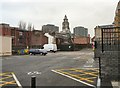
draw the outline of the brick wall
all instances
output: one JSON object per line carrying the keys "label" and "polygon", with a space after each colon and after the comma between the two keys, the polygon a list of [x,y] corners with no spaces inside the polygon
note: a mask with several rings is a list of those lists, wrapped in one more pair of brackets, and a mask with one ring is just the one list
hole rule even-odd
{"label": "brick wall", "polygon": [[46,36],[43,35],[45,34],[41,31],[33,31],[31,37],[31,46],[36,45],[43,45],[48,43],[48,40]]}
{"label": "brick wall", "polygon": [[74,44],[89,44],[90,42],[90,38],[88,37],[75,37],[74,40]]}
{"label": "brick wall", "polygon": [[11,31],[9,25],[10,24],[0,24],[0,35],[5,36],[11,36]]}
{"label": "brick wall", "polygon": [[120,74],[120,69],[119,65],[120,63],[120,59],[119,61],[120,55],[119,56],[120,52],[120,51],[105,51],[103,54],[102,52],[100,57],[101,59],[101,77],[103,78],[108,77],[112,80],[120,80],[120,75],[119,72]]}

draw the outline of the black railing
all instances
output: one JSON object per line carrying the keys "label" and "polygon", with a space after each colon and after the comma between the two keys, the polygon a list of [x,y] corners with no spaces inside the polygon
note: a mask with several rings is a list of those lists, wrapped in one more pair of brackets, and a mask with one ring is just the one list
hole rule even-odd
{"label": "black railing", "polygon": [[113,27],[111,28],[101,28],[101,37],[96,39],[97,48],[96,49],[98,48],[99,49],[100,47],[102,52],[107,51],[120,51],[120,27]]}

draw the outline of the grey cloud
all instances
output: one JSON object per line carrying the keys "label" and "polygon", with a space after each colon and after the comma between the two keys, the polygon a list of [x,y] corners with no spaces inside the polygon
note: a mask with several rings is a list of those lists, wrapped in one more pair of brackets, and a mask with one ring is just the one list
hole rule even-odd
{"label": "grey cloud", "polygon": [[25,1],[19,2],[12,2],[12,3],[8,1],[9,2],[3,2],[2,5],[2,17],[4,22],[7,22],[11,24],[12,25],[18,25],[18,23],[20,20],[24,20],[26,22],[30,22],[34,24],[34,25],[37,29],[41,29],[41,26],[48,23],[52,23],[60,27],[61,30],[61,25],[65,14],[67,15],[70,23],[71,30],[71,32],[74,27],[79,25],[84,26],[88,28],[91,35],[93,35],[93,30],[96,25],[103,24],[108,24],[113,22],[114,17],[115,9],[119,0],[118,1],[112,0],[58,0],[44,0],[36,1],[30,0],[32,1],[23,2]]}

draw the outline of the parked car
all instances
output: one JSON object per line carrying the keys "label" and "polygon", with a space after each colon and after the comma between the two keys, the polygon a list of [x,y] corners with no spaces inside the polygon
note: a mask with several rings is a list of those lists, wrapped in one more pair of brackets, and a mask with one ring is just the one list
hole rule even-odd
{"label": "parked car", "polygon": [[41,54],[45,56],[47,54],[47,50],[43,49],[30,49],[29,52],[30,56],[31,55]]}
{"label": "parked car", "polygon": [[55,44],[46,44],[43,46],[45,50],[54,52],[54,54],[57,50],[57,45]]}

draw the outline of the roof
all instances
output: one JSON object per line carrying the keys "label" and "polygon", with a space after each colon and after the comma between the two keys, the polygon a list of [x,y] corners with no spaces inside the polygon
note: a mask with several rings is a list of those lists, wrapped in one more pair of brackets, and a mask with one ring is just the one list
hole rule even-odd
{"label": "roof", "polygon": [[9,24],[3,23],[0,24],[2,26],[9,26]]}
{"label": "roof", "polygon": [[109,25],[103,25],[99,26],[99,25],[95,27],[95,29],[98,28],[110,28],[115,26],[112,24]]}
{"label": "roof", "polygon": [[117,5],[116,12],[114,13],[117,13],[120,8],[120,0],[119,1]]}

